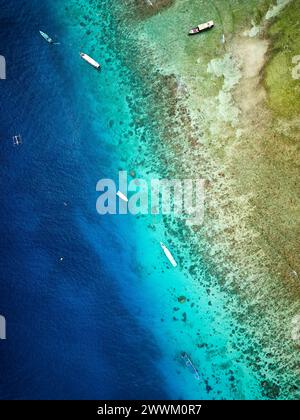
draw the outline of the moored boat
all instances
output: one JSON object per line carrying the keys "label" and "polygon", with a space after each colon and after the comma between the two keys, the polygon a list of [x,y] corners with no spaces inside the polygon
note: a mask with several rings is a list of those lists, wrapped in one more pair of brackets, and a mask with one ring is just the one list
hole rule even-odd
{"label": "moored boat", "polygon": [[80,54],[81,58],[91,65],[93,67],[98,70],[100,70],[101,69],[101,65],[96,61],[92,58],[86,54],[82,52]]}
{"label": "moored boat", "polygon": [[177,264],[173,256],[168,248],[161,242],[160,243],[161,247],[165,254],[168,259],[174,268],[177,267]]}
{"label": "moored boat", "polygon": [[41,31],[39,31],[40,35],[49,43],[51,44],[54,43],[54,42],[51,37],[47,34]]}
{"label": "moored boat", "polygon": [[214,22],[212,21],[210,21],[203,24],[198,25],[197,27],[193,28],[189,31],[189,35],[194,35],[210,29],[214,27]]}

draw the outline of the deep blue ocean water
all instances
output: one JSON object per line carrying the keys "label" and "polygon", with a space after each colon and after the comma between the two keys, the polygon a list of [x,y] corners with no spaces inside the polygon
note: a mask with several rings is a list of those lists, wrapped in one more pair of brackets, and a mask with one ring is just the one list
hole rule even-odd
{"label": "deep blue ocean water", "polygon": [[[125,221],[116,222],[106,218],[100,219],[95,210],[97,180],[115,164],[109,145],[104,145],[105,132],[94,131],[88,100],[81,94],[85,87],[79,78],[82,64],[78,58],[78,50],[62,44],[59,48],[51,48],[39,37],[38,30],[51,28],[51,34],[62,34],[61,24],[55,18],[47,1],[0,1],[0,52],[7,60],[7,80],[0,82],[1,100],[0,124],[1,154],[1,182],[0,191],[1,245],[0,260],[1,270],[0,311],[7,319],[7,340],[0,343],[0,398],[96,398],[161,398],[170,397],[161,376],[154,363],[159,357],[159,350],[149,332],[136,320],[121,294],[120,277],[124,283],[133,281],[133,275],[128,267],[125,271],[118,262],[126,265],[126,250],[122,249],[123,237],[129,238],[130,230]],[[19,148],[12,145],[12,135],[22,133],[23,143]]]}

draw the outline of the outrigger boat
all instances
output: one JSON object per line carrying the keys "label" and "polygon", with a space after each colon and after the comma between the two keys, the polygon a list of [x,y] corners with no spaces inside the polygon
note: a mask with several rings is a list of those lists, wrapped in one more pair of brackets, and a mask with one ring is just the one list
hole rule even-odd
{"label": "outrigger boat", "polygon": [[22,144],[22,138],[20,134],[13,136],[13,144],[16,146],[18,146]]}
{"label": "outrigger boat", "polygon": [[166,256],[172,265],[172,266],[176,268],[177,266],[177,264],[173,256],[168,248],[161,242],[160,243],[161,247],[163,250]]}
{"label": "outrigger boat", "polygon": [[50,44],[59,45],[59,43],[55,42],[54,41],[49,35],[41,31],[39,31],[40,34],[44,39],[45,40]]}
{"label": "outrigger boat", "polygon": [[209,22],[202,24],[198,25],[197,27],[193,28],[189,31],[189,35],[194,35],[205,31],[210,29],[214,27],[214,23],[213,21],[209,21]]}
{"label": "outrigger boat", "polygon": [[200,376],[198,371],[196,367],[194,365],[192,361],[188,355],[187,353],[183,352],[181,353],[181,357],[184,361],[186,366],[191,370],[194,375],[195,379],[200,380]]}
{"label": "outrigger boat", "polygon": [[86,54],[82,52],[80,54],[81,58],[91,65],[93,67],[98,70],[100,70],[101,69],[101,65],[96,61],[92,58]]}

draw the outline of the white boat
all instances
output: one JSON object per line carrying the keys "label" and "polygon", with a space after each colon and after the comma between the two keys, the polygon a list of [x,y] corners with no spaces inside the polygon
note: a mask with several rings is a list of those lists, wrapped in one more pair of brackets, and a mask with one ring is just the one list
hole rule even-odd
{"label": "white boat", "polygon": [[49,37],[49,35],[41,31],[39,31],[40,34],[47,42],[52,44],[53,43],[55,42],[53,41],[52,38]]}
{"label": "white boat", "polygon": [[80,55],[83,60],[84,60],[96,69],[99,70],[101,67],[101,65],[96,61],[92,58],[86,54],[81,52]]}
{"label": "white boat", "polygon": [[47,34],[41,31],[39,31],[40,35],[49,43],[55,45],[59,45],[61,44],[57,42],[53,42],[55,41]]}
{"label": "white boat", "polygon": [[214,21],[210,21],[203,24],[198,25],[197,27],[193,28],[189,31],[189,35],[194,35],[205,31],[210,29],[214,27]]}
{"label": "white boat", "polygon": [[177,264],[173,256],[168,248],[161,242],[160,243],[161,247],[163,250],[166,256],[172,265],[173,267],[177,267]]}
{"label": "white boat", "polygon": [[122,192],[118,191],[117,194],[118,197],[122,200],[126,202],[128,202],[128,199]]}

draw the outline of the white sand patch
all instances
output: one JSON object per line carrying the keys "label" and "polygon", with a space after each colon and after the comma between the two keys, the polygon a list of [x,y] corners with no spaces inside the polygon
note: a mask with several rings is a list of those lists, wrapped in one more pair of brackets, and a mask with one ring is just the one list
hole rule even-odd
{"label": "white sand patch", "polygon": [[237,85],[241,78],[241,73],[236,62],[233,58],[231,54],[227,54],[221,59],[215,59],[211,60],[209,64],[207,69],[208,73],[211,73],[217,77],[224,77],[224,81],[223,90],[229,91],[236,85]]}
{"label": "white sand patch", "polygon": [[296,341],[300,340],[300,315],[297,315],[292,319],[291,324],[291,338],[295,341]]}
{"label": "white sand patch", "polygon": [[259,76],[259,74],[264,65],[265,61],[265,57],[268,49],[268,42],[261,40],[254,40],[252,41],[248,40],[247,42],[243,42],[238,45],[237,56],[240,58],[244,77],[249,79],[255,77]]}
{"label": "white sand patch", "polygon": [[233,53],[236,61],[240,63],[240,67],[242,76],[241,81],[236,92],[236,96],[240,109],[245,113],[255,109],[257,105],[263,101],[266,97],[266,93],[264,88],[260,83],[260,74],[264,66],[269,45],[266,40],[251,38],[239,38],[233,46]]}
{"label": "white sand patch", "polygon": [[252,28],[250,30],[246,30],[243,34],[244,36],[252,38],[256,37],[260,33],[261,29],[261,27],[255,24],[255,23],[252,19],[251,25],[252,23]]}
{"label": "white sand patch", "polygon": [[234,128],[237,124],[240,111],[235,105],[231,91],[239,82],[241,78],[241,73],[237,63],[230,54],[226,54],[222,59],[212,59],[208,65],[207,72],[212,74],[218,78],[223,77],[224,81],[223,86],[216,98],[210,98],[205,101],[205,108],[207,111],[207,117],[210,121],[210,131],[213,136],[218,136],[221,129],[219,122],[229,123]]}
{"label": "white sand patch", "polygon": [[279,13],[293,0],[277,0],[277,4],[271,6],[265,16],[261,25],[257,25],[252,19],[251,25],[252,25],[251,29],[245,31],[243,34],[246,37],[254,38],[258,36],[262,31],[266,25],[268,21],[275,17],[279,15]]}
{"label": "white sand patch", "polygon": [[268,11],[265,17],[266,20],[269,20],[277,16],[292,0],[277,0],[277,4],[272,6]]}

